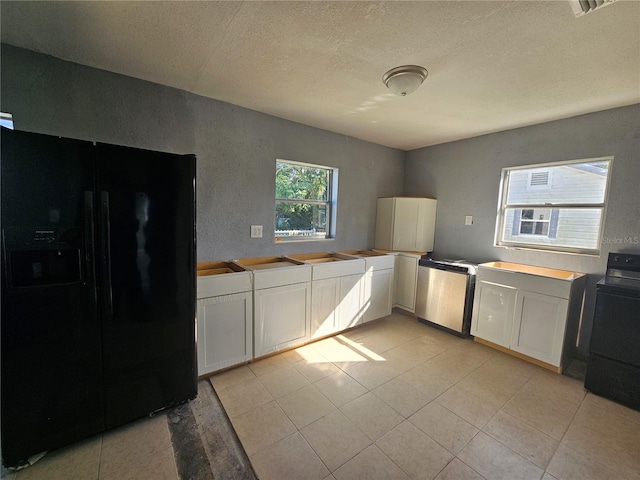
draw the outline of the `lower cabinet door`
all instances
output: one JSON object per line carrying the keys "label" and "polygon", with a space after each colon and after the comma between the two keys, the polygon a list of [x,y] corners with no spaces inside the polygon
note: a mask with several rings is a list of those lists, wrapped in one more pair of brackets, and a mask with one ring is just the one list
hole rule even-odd
{"label": "lower cabinet door", "polygon": [[338,303],[336,309],[336,328],[338,332],[355,326],[360,323],[362,318],[361,305],[363,275],[361,274],[342,276],[340,279]]}
{"label": "lower cabinet door", "polygon": [[410,312],[415,312],[415,308],[417,281],[418,263],[420,259],[414,256],[399,254],[396,256],[395,289],[395,306],[402,308]]}
{"label": "lower cabinet door", "polygon": [[252,292],[239,293],[199,299],[197,303],[197,339],[198,361],[198,375],[204,375],[231,366],[251,360],[253,354],[252,347],[253,330],[252,325],[253,312],[252,303]]}
{"label": "lower cabinet door", "polygon": [[481,281],[476,283],[471,330],[471,334],[475,336],[505,347],[509,348],[513,322],[513,317],[517,289]]}
{"label": "lower cabinet door", "polygon": [[568,307],[568,300],[526,291],[518,290],[511,343],[511,349],[555,366],[560,366]]}
{"label": "lower cabinet door", "polygon": [[381,270],[366,272],[364,277],[363,300],[362,308],[363,314],[363,322],[371,321],[391,314],[392,308],[393,282],[394,269]]}
{"label": "lower cabinet door", "polygon": [[336,320],[337,315],[336,306],[339,302],[340,290],[340,286],[339,277],[320,280],[314,280],[312,283],[311,324],[311,338],[317,338],[329,335],[337,331]]}
{"label": "lower cabinet door", "polygon": [[258,290],[254,291],[254,356],[258,357],[284,349],[305,343],[310,337],[311,289],[311,282],[304,282],[295,284]]}

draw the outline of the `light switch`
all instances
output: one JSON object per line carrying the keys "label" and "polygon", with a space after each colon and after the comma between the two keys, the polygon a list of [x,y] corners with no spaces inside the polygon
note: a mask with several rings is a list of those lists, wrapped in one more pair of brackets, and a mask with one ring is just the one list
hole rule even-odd
{"label": "light switch", "polygon": [[465,225],[472,225],[473,223],[473,217],[469,215],[465,217]]}
{"label": "light switch", "polygon": [[251,238],[262,238],[263,236],[263,226],[261,225],[251,225]]}

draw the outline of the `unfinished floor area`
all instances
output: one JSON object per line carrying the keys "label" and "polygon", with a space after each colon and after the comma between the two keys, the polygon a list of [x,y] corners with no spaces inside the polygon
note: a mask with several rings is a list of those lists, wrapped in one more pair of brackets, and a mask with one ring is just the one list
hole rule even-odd
{"label": "unfinished floor area", "polygon": [[468,340],[461,339],[417,322],[413,317],[396,314],[335,336],[218,374],[200,382],[199,396],[195,401],[50,454],[31,467],[15,473],[3,472],[10,480],[39,479],[246,479],[423,479],[559,479],[637,479],[640,468],[640,413],[586,392],[580,380],[562,376]]}

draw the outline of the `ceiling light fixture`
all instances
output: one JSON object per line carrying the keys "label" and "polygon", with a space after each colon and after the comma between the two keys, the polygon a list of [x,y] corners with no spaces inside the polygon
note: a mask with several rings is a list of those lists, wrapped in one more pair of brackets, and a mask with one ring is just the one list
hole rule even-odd
{"label": "ceiling light fixture", "polygon": [[426,78],[428,74],[427,70],[421,66],[413,65],[405,65],[403,66],[395,67],[384,74],[382,78],[383,83],[394,93],[401,96],[405,96],[414,92],[423,82]]}

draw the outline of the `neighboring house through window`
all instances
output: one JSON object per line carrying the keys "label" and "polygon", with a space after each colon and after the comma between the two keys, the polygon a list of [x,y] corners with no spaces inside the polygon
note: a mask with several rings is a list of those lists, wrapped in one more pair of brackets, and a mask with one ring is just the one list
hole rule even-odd
{"label": "neighboring house through window", "polygon": [[589,254],[599,254],[607,199],[612,157],[507,168],[503,169],[496,232],[496,246],[532,248],[556,251]]}
{"label": "neighboring house through window", "polygon": [[283,160],[276,160],[275,211],[275,237],[277,241],[286,240],[307,240],[331,238],[335,237],[335,217],[337,198],[337,182],[338,170],[330,167]]}

